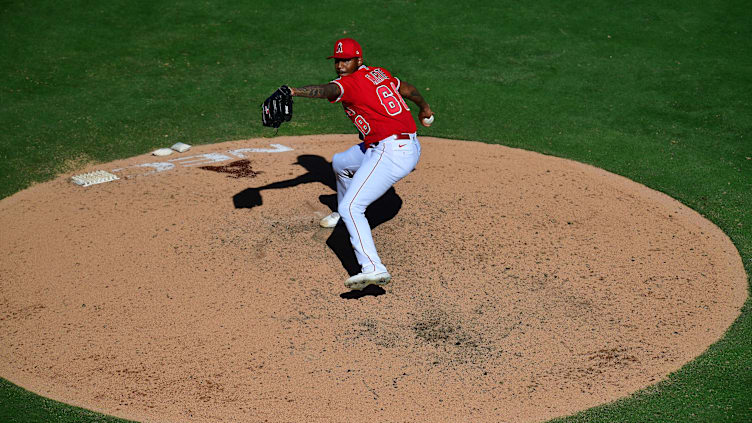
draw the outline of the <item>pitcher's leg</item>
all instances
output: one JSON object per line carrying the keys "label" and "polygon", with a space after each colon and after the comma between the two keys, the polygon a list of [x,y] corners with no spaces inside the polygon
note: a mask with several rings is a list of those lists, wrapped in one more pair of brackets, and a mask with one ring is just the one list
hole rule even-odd
{"label": "pitcher's leg", "polygon": [[[335,154],[332,159],[332,167],[335,175],[337,195],[337,204],[339,204],[351,182],[353,176],[359,167],[364,157],[365,148],[362,143],[351,147],[348,150]],[[336,210],[320,220],[319,225],[325,228],[332,228],[336,226],[340,219],[340,215]]]}
{"label": "pitcher's leg", "polygon": [[361,144],[355,145],[344,151],[334,155],[332,161],[332,165],[336,180],[337,190],[337,204],[341,203],[343,197],[351,183],[353,177],[359,168],[364,159],[366,150],[362,142]]}
{"label": "pitcher's leg", "polygon": [[383,195],[390,187],[408,173],[396,166],[393,161],[388,159],[389,151],[385,152],[383,143],[377,147],[369,149],[359,169],[354,176],[338,208],[339,213],[348,230],[354,251],[363,273],[376,272],[385,272],[386,268],[382,263],[377,253],[369,224],[365,216],[365,211],[368,206]]}

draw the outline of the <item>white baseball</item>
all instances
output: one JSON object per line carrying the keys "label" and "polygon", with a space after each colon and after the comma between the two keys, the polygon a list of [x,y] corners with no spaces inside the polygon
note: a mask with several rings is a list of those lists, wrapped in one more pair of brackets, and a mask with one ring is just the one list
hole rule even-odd
{"label": "white baseball", "polygon": [[431,115],[430,117],[422,119],[423,124],[426,126],[430,126],[434,121],[434,115]]}

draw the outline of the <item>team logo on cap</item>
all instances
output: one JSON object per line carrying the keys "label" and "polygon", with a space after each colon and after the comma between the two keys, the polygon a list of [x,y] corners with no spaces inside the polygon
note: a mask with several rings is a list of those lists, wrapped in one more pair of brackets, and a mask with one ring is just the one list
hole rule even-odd
{"label": "team logo on cap", "polygon": [[336,49],[335,54],[338,53],[343,53],[343,46],[342,42],[339,42]]}

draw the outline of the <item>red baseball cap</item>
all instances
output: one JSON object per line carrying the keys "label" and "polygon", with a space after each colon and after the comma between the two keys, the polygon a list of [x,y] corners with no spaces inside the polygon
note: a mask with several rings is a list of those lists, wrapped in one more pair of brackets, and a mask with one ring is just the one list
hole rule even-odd
{"label": "red baseball cap", "polygon": [[337,58],[338,59],[348,59],[356,57],[362,57],[362,49],[358,42],[351,38],[343,38],[335,41],[334,51],[333,55],[328,57],[327,59]]}

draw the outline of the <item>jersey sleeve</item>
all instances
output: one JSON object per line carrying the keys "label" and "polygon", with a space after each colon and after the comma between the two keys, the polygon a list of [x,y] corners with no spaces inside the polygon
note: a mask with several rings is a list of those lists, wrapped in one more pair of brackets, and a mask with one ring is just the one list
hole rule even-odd
{"label": "jersey sleeve", "polygon": [[334,100],[330,100],[331,103],[336,103],[341,102],[344,94],[345,90],[339,78],[334,80],[330,82],[338,86],[340,90],[340,95]]}
{"label": "jersey sleeve", "polygon": [[356,90],[356,82],[352,74],[347,76],[338,78],[332,81],[331,82],[339,86],[340,90],[340,95],[336,100],[330,101],[331,103],[348,102],[352,99]]}

